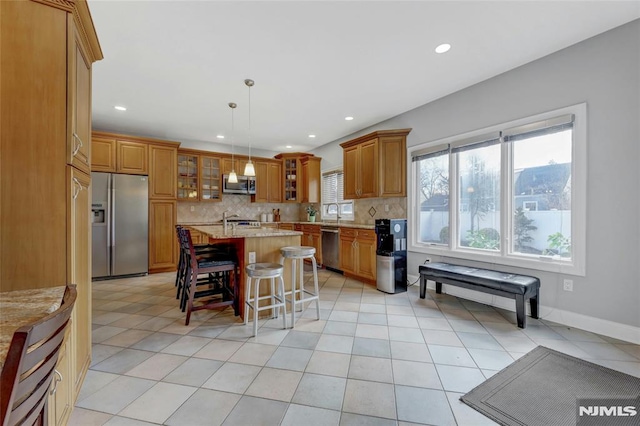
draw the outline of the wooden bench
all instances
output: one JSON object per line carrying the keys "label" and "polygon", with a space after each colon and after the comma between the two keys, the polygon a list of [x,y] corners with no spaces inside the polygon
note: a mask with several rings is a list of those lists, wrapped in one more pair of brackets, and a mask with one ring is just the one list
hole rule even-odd
{"label": "wooden bench", "polygon": [[436,281],[436,293],[441,294],[443,283],[491,294],[515,299],[517,320],[518,327],[525,328],[526,324],[526,316],[525,305],[526,299],[530,300],[531,318],[538,318],[539,296],[540,280],[535,277],[512,274],[502,272],[444,263],[432,263],[419,266],[420,278],[420,298],[425,299],[427,280]]}

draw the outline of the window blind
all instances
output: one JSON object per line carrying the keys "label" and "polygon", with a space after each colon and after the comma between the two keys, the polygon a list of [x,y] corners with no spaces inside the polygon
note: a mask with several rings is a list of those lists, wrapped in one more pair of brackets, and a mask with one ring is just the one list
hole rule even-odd
{"label": "window blind", "polygon": [[573,114],[565,115],[520,126],[508,129],[503,132],[505,142],[506,141],[514,141],[558,132],[572,128],[575,118]]}
{"label": "window blind", "polygon": [[416,151],[411,153],[413,162],[419,161],[447,154],[450,152],[449,145],[444,146],[440,145],[440,146],[433,147]]}
{"label": "window blind", "polygon": [[344,201],[343,192],[343,171],[333,171],[329,172],[323,173],[322,198],[323,204],[334,203],[338,203]]}

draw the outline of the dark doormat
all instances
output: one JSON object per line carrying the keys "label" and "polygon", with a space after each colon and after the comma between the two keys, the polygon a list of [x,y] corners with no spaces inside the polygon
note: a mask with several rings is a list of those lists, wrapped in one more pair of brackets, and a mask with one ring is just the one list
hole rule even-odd
{"label": "dark doormat", "polygon": [[[496,374],[460,398],[465,403],[498,423],[509,426],[518,425],[536,426],[563,425],[640,425],[640,379],[626,374],[543,347],[539,346]],[[583,407],[582,416],[578,416],[578,401]],[[635,409],[637,415],[631,415]]]}

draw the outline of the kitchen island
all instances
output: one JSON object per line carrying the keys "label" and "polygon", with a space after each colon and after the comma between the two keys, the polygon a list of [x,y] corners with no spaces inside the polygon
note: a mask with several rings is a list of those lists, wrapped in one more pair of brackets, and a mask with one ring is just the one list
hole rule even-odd
{"label": "kitchen island", "polygon": [[[188,226],[188,228],[193,229],[207,235],[210,244],[232,244],[236,251],[240,267],[239,284],[240,316],[244,318],[245,278],[245,268],[247,264],[255,262],[262,263],[280,263],[280,248],[287,246],[300,246],[302,232],[290,230],[283,230],[268,228],[238,226],[234,228],[229,226],[226,233],[222,225],[205,225],[203,226]],[[288,261],[285,265],[285,288],[290,291],[290,264]],[[250,259],[251,254],[255,252],[255,259]]]}

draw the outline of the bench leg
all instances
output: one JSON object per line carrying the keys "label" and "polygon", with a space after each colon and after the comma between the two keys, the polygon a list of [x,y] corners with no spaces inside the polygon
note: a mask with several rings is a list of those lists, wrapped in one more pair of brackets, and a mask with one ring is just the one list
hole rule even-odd
{"label": "bench leg", "polygon": [[423,299],[424,299],[426,295],[427,279],[423,276],[421,274],[420,279],[420,298]]}
{"label": "bench leg", "polygon": [[531,317],[537,319],[539,318],[538,314],[539,308],[539,302],[537,294],[536,297],[531,297],[530,299]]}
{"label": "bench leg", "polygon": [[438,282],[436,282],[436,292],[437,294],[441,294],[442,292],[442,283]]}
{"label": "bench leg", "polygon": [[525,300],[524,295],[515,295],[516,304],[516,308],[517,324],[519,328],[526,328],[526,319]]}

